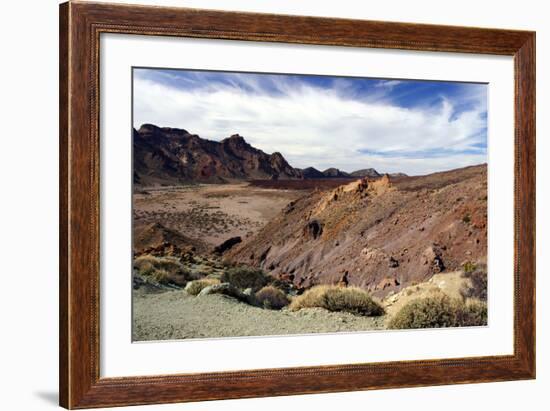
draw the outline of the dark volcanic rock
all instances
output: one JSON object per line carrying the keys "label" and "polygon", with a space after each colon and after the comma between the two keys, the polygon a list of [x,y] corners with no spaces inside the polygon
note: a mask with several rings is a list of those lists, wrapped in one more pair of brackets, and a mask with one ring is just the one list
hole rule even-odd
{"label": "dark volcanic rock", "polygon": [[389,267],[391,268],[395,268],[399,266],[399,262],[394,257],[390,257],[389,262]]}
{"label": "dark volcanic rock", "polygon": [[219,142],[203,139],[183,129],[169,128],[162,128],[149,124],[144,124],[140,129],[133,132],[134,184],[147,185],[162,184],[166,185],[193,182],[221,183],[233,179],[302,179],[301,171],[290,166],[284,158],[281,153],[268,154],[248,144],[243,137],[236,134]]}
{"label": "dark volcanic rock", "polygon": [[321,223],[317,220],[310,220],[304,228],[304,234],[309,237],[315,240],[316,239],[320,237],[323,231],[323,227]]}
{"label": "dark volcanic rock", "polygon": [[242,241],[241,236],[238,236],[230,238],[214,248],[214,252],[219,254],[223,254],[237,244],[241,243]]}

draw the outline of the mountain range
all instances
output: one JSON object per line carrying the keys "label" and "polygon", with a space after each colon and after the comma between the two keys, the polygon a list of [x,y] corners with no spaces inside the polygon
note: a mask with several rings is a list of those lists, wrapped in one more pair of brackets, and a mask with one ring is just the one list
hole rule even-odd
{"label": "mountain range", "polygon": [[134,169],[133,180],[136,185],[176,184],[190,182],[221,183],[233,180],[275,180],[333,178],[378,178],[382,175],[372,168],[347,173],[336,168],[329,168],[323,171],[310,167],[302,169],[292,167],[279,152],[268,154],[248,144],[242,136],[235,134],[218,142],[204,139],[183,129],[162,127],[150,124],[144,124],[138,129],[133,129],[133,153]]}

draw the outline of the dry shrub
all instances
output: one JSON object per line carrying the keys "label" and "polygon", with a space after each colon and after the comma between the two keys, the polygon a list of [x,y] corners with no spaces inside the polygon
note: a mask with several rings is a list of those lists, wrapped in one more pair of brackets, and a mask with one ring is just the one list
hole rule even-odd
{"label": "dry shrub", "polygon": [[256,293],[255,296],[256,303],[260,306],[267,309],[279,310],[286,306],[290,303],[289,299],[283,291],[273,286],[265,286]]}
{"label": "dry shrub", "polygon": [[452,299],[446,295],[441,294],[423,298],[419,298],[408,303],[398,311],[388,324],[388,328],[393,329],[438,328],[447,327],[474,326],[487,325],[487,307],[486,303],[479,301],[469,301],[465,302],[458,299]]}
{"label": "dry shrub", "polygon": [[302,295],[294,298],[290,306],[290,310],[298,310],[304,308],[318,307],[326,309],[330,311],[342,311],[367,316],[377,316],[385,314],[382,306],[370,296],[368,292],[356,287],[341,287],[324,285],[314,287],[307,291]]}
{"label": "dry shrub", "polygon": [[152,281],[161,284],[174,284],[179,286],[183,286],[189,278],[190,274],[189,272],[176,257],[157,257],[150,255],[143,255],[134,259],[134,267],[140,275],[148,278]]}
{"label": "dry shrub", "polygon": [[157,283],[166,285],[170,283],[171,277],[170,273],[163,269],[157,269],[159,270],[154,270],[151,275],[151,278]]}
{"label": "dry shrub", "polygon": [[326,285],[319,285],[313,287],[306,291],[302,294],[292,299],[292,301],[289,308],[294,311],[306,308],[320,307],[325,308],[324,298],[325,292],[331,287]]}
{"label": "dry shrub", "polygon": [[476,266],[469,270],[464,269],[463,276],[464,278],[468,278],[470,284],[466,285],[461,288],[460,293],[464,300],[471,298],[480,299],[478,300],[487,301],[487,296],[488,278],[487,273],[486,266],[480,265]]}
{"label": "dry shrub", "polygon": [[134,268],[138,270],[139,274],[146,276],[150,275],[155,269],[154,264],[157,258],[150,255],[143,255],[134,259]]}
{"label": "dry shrub", "polygon": [[487,306],[486,302],[478,300],[473,299],[467,301],[463,304],[462,309],[457,312],[457,321],[456,319],[457,326],[478,326],[487,325],[488,317],[488,313]]}
{"label": "dry shrub", "polygon": [[220,282],[220,281],[216,279],[212,278],[206,278],[204,279],[196,280],[188,282],[185,288],[185,291],[190,294],[195,296],[199,294],[202,290],[208,286],[221,283]]}
{"label": "dry shrub", "polygon": [[379,316],[384,314],[384,310],[382,306],[371,297],[368,292],[356,287],[346,287],[348,288],[335,287],[327,290],[325,297],[328,311],[343,311],[366,316]]}
{"label": "dry shrub", "polygon": [[225,282],[229,283],[235,287],[241,289],[245,289],[250,288],[254,290],[258,290],[267,284],[268,280],[265,274],[262,270],[255,269],[248,267],[243,266],[237,267],[230,268],[221,275],[221,282]]}

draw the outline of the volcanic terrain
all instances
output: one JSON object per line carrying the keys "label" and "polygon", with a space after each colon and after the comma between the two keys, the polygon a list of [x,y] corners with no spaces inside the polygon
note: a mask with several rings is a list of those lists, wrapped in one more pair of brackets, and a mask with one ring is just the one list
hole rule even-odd
{"label": "volcanic terrain", "polygon": [[361,287],[381,295],[398,290],[411,283],[425,281],[436,273],[457,270],[467,261],[485,260],[487,243],[487,201],[486,166],[482,165],[419,177],[399,177],[394,179],[386,175],[376,180],[365,178],[325,191],[316,190],[292,202],[254,236],[232,249],[225,258],[231,261],[258,266],[275,275],[291,279],[298,286],[306,288],[316,284],[336,284],[341,282]]}

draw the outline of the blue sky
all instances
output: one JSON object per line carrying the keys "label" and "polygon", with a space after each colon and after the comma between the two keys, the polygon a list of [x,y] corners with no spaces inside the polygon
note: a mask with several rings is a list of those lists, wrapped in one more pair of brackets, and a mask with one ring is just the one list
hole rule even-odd
{"label": "blue sky", "polygon": [[403,172],[413,175],[422,174],[487,162],[487,86],[483,84],[392,79],[378,79],[322,76],[242,73],[134,68],[134,127],[150,122],[159,126],[181,128],[205,138],[218,141],[238,132],[251,144],[269,153],[280,151],[292,166],[303,168],[312,166],[322,170],[333,166],[349,172],[359,169],[374,167],[380,172]]}

